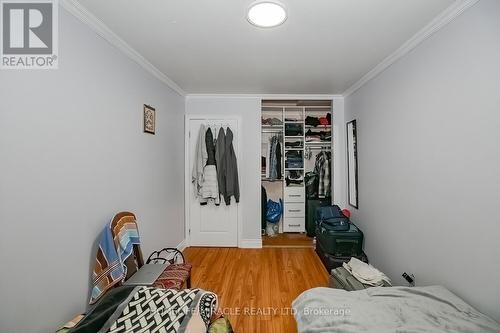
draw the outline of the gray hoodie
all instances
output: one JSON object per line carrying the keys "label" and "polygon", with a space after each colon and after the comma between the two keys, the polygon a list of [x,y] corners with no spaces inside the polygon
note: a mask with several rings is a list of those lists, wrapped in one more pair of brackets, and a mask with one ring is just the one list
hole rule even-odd
{"label": "gray hoodie", "polygon": [[195,187],[196,196],[200,197],[201,201],[205,202],[207,200],[201,199],[201,190],[203,186],[204,176],[204,168],[206,164],[208,157],[205,140],[205,127],[202,123],[199,130],[193,167],[192,174],[192,182]]}

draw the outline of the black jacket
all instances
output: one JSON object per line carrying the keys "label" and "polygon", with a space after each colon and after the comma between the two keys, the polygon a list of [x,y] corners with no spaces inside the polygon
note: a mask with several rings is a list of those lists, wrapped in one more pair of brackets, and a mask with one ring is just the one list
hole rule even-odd
{"label": "black jacket", "polygon": [[236,201],[238,204],[240,197],[238,174],[237,161],[234,150],[232,142],[233,142],[233,134],[230,128],[228,127],[226,132],[225,141],[224,164],[225,162],[225,187],[223,195],[226,205],[230,205],[230,198],[234,195]]}

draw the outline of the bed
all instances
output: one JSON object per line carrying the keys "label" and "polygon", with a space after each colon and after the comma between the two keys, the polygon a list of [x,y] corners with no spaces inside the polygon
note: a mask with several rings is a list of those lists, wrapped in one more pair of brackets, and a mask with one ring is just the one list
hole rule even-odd
{"label": "bed", "polygon": [[315,288],[302,293],[292,304],[299,333],[317,333],[321,332],[336,333],[351,333],[368,332],[372,333],[409,332],[441,333],[445,332],[462,333],[487,333],[500,332],[500,325],[485,315],[476,310],[442,286],[431,286],[429,287],[381,287],[349,292],[341,289],[323,288]]}
{"label": "bed", "polygon": [[73,333],[106,333],[139,332],[148,333],[153,332],[164,333],[168,332],[189,333],[204,333],[208,332],[225,333],[231,333],[232,329],[228,321],[217,312],[217,296],[213,293],[198,289],[188,289],[178,290],[149,287],[121,286],[108,291],[99,301],[76,326],[68,332]]}

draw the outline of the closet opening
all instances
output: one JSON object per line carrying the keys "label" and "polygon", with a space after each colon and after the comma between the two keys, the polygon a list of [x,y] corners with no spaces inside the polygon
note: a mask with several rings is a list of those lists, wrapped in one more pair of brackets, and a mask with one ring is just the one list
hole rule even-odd
{"label": "closet opening", "polygon": [[317,206],[330,205],[333,201],[332,189],[333,185],[332,100],[261,100],[261,144],[262,236],[263,247],[314,247],[315,227],[315,213]]}

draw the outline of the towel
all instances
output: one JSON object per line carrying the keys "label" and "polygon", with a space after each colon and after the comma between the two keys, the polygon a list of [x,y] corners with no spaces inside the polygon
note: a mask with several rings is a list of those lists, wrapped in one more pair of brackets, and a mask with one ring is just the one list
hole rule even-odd
{"label": "towel", "polygon": [[386,275],[370,265],[365,263],[360,260],[353,257],[348,263],[343,263],[343,267],[348,271],[359,281],[364,284],[375,286],[383,286],[384,281],[391,285],[390,279]]}
{"label": "towel", "polygon": [[140,241],[135,217],[134,213],[122,212],[116,215],[105,227],[101,234],[97,252],[95,266],[92,275],[92,283],[93,287],[91,293],[90,304],[94,304],[101,296],[111,288],[122,281],[126,276],[127,269],[124,261],[132,254],[134,245],[139,245]]}

